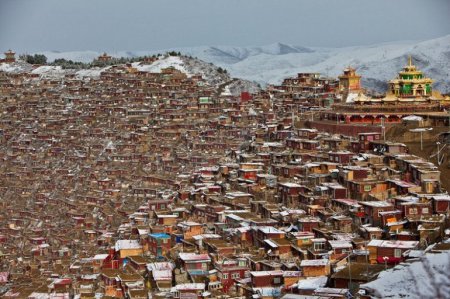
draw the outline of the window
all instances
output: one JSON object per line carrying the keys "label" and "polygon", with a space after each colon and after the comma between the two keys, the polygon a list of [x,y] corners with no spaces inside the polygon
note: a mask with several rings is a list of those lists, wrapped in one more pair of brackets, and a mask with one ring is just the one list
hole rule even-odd
{"label": "window", "polygon": [[423,209],[422,207],[422,214],[428,214],[429,212],[429,208],[428,207],[424,207]]}
{"label": "window", "polygon": [[275,277],[273,281],[275,283],[273,284],[277,284],[281,283],[281,281],[280,277]]}
{"label": "window", "polygon": [[412,215],[417,214],[417,208],[409,208],[409,214],[414,214]]}
{"label": "window", "polygon": [[223,280],[227,280],[228,278],[228,273],[224,273],[223,272],[222,277]]}
{"label": "window", "polygon": [[399,258],[400,258],[402,253],[401,250],[402,249],[395,249],[394,252],[394,257]]}
{"label": "window", "polygon": [[232,273],[231,277],[234,279],[239,279],[240,277],[240,273]]}
{"label": "window", "polygon": [[371,191],[372,188],[371,185],[365,185],[364,187],[364,191],[367,192]]}
{"label": "window", "polygon": [[168,239],[163,239],[163,243],[166,244],[168,243]]}
{"label": "window", "polygon": [[321,242],[319,243],[314,243],[314,250],[323,250],[325,247],[325,243]]}

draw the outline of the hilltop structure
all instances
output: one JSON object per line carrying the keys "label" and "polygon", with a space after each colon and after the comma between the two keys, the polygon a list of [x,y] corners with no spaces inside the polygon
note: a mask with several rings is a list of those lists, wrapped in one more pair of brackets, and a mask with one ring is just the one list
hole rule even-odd
{"label": "hilltop structure", "polygon": [[97,58],[97,60],[103,62],[107,62],[112,60],[112,56],[109,55],[105,52]]}
{"label": "hilltop structure", "polygon": [[8,50],[8,51],[4,53],[5,57],[4,59],[0,59],[0,63],[12,63],[16,62],[15,55],[16,53],[11,50]]}
{"label": "hilltop structure", "polygon": [[322,119],[328,119],[346,123],[363,123],[372,124],[381,123],[383,118],[386,123],[397,123],[401,122],[403,117],[413,114],[426,113],[430,115],[437,112],[436,116],[442,112],[441,106],[450,102],[448,97],[444,98],[439,92],[432,90],[432,86],[433,80],[425,76],[412,62],[412,58],[409,57],[407,65],[399,72],[398,76],[388,82],[388,90],[384,97],[374,97],[366,95],[361,88],[360,81],[361,76],[357,74],[353,68],[348,68],[344,70],[344,74],[339,77],[339,90],[342,95],[342,103],[334,103],[332,111],[327,111],[322,113]]}
{"label": "hilltop structure", "polygon": [[339,80],[339,91],[342,95],[342,97],[345,101],[349,95],[350,94],[357,94],[361,92],[362,93],[360,79],[361,81],[361,76],[357,74],[355,69],[351,67],[347,67],[344,71],[342,75],[338,76]]}

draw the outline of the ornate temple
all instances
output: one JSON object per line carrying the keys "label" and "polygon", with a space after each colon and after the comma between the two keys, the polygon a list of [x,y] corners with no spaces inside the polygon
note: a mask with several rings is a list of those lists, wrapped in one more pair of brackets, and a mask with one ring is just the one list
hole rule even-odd
{"label": "ornate temple", "polygon": [[339,90],[341,97],[341,102],[337,103],[332,106],[332,111],[323,113],[321,118],[346,123],[364,123],[371,124],[380,123],[383,118],[386,123],[396,123],[401,121],[403,117],[413,114],[428,113],[442,113],[442,106],[450,103],[449,97],[444,97],[438,92],[432,89],[433,80],[425,76],[412,62],[412,58],[409,56],[407,65],[399,72],[398,76],[388,82],[388,89],[384,97],[372,97],[365,94],[360,83],[361,76],[356,73],[355,69],[349,67],[345,69],[343,74],[339,78]]}
{"label": "ornate temple", "polygon": [[390,94],[401,99],[417,99],[422,101],[432,96],[432,86],[433,80],[424,76],[422,72],[416,68],[416,66],[412,64],[412,59],[409,55],[408,63],[399,74],[398,77],[390,81],[389,82],[388,94]]}

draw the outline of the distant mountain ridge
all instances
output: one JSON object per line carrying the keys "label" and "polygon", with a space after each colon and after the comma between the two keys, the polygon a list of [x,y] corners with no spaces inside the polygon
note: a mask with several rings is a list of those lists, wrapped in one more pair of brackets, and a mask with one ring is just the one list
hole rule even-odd
{"label": "distant mountain ridge", "polygon": [[[201,59],[227,69],[231,76],[257,82],[263,84],[273,84],[280,83],[284,77],[294,76],[300,72],[319,72],[326,76],[338,76],[344,68],[350,65],[356,68],[363,78],[362,80],[364,87],[381,91],[385,90],[387,81],[395,77],[402,67],[406,64],[408,55],[412,55],[414,63],[429,77],[435,80],[434,87],[444,93],[450,93],[450,35],[426,41],[404,41],[365,46],[338,48],[325,48],[296,46],[279,43],[258,47],[207,46],[185,48],[178,48],[149,51],[128,51],[108,53],[116,57],[134,57],[175,51]],[[82,52],[43,52],[51,61],[57,58],[63,58],[86,62],[91,61],[102,53],[89,50]]]}

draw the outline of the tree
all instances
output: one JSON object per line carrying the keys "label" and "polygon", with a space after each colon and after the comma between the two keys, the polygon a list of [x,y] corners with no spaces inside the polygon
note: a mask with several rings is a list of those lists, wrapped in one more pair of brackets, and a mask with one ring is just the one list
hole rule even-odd
{"label": "tree", "polygon": [[227,74],[227,70],[223,68],[219,67],[218,67],[217,71],[221,74]]}
{"label": "tree", "polygon": [[41,54],[35,54],[33,55],[26,55],[25,59],[27,63],[34,64],[40,64],[42,65],[47,63],[47,58],[45,55]]}

